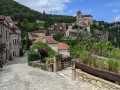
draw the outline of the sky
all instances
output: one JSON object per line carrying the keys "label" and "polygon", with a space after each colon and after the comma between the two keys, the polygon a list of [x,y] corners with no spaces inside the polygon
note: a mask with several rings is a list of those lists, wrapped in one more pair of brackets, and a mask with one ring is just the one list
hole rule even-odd
{"label": "sky", "polygon": [[120,21],[120,0],[13,0],[16,1],[21,4],[26,6],[34,10],[41,12],[45,11],[46,13],[60,15],[66,15],[75,16],[77,11],[79,10],[81,11],[83,15],[88,15],[88,14],[92,15],[94,20],[101,21],[105,21],[109,22]]}

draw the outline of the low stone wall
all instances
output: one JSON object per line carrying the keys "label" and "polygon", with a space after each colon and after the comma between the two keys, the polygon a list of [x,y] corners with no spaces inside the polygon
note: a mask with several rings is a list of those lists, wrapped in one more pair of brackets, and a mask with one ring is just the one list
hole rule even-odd
{"label": "low stone wall", "polygon": [[88,82],[94,85],[106,90],[106,89],[113,90],[120,90],[120,86],[111,82],[108,81],[94,76],[84,72],[79,69],[74,69],[76,70],[72,72],[75,72],[74,76],[75,75],[74,77],[79,80],[81,81]]}

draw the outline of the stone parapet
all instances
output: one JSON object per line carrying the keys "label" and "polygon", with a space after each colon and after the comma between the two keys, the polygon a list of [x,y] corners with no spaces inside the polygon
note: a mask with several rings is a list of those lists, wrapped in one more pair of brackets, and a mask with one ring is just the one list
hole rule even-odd
{"label": "stone parapet", "polygon": [[[106,89],[111,90],[120,90],[120,86],[111,82],[108,81],[94,76],[84,72],[79,69],[75,69],[75,74],[74,75],[76,76],[73,76],[77,78],[75,79],[77,79],[84,82],[88,82],[94,85],[106,90]],[[73,70],[73,72],[74,72],[74,71]]]}

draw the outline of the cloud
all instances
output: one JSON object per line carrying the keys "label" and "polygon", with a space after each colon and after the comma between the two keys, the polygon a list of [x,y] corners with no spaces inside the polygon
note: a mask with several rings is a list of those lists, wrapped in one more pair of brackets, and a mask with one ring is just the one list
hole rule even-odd
{"label": "cloud", "polygon": [[119,9],[115,9],[112,11],[113,13],[120,12],[120,10]]}
{"label": "cloud", "polygon": [[104,5],[107,7],[119,7],[120,6],[119,2],[118,4],[113,2],[114,3],[108,3]]}
{"label": "cloud", "polygon": [[115,21],[120,21],[120,15],[119,15],[115,17],[114,20]]}
{"label": "cloud", "polygon": [[67,3],[71,2],[71,0],[15,0],[13,1],[17,1],[17,2],[26,6],[32,9],[36,10],[40,12],[46,11],[48,13],[55,11],[61,12],[67,8],[66,6],[66,2]]}
{"label": "cloud", "polygon": [[72,14],[73,12],[73,10],[69,10],[69,13]]}

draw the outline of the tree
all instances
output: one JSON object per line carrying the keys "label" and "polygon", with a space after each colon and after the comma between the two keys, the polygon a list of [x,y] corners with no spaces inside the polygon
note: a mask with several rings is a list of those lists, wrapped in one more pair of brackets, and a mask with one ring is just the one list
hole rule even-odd
{"label": "tree", "polygon": [[53,36],[53,40],[54,39],[58,41],[62,39],[63,35],[61,34],[57,34]]}
{"label": "tree", "polygon": [[27,32],[26,41],[26,48],[28,52],[30,47],[29,42],[28,34]]}

